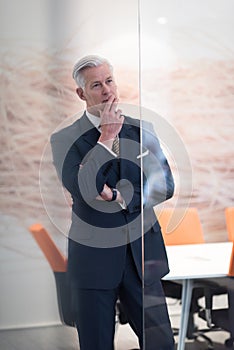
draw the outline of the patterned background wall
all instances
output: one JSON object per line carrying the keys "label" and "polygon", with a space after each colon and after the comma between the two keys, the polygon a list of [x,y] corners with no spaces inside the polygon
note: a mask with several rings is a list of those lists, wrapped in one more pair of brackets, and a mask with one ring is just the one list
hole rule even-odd
{"label": "patterned background wall", "polygon": [[[87,3],[80,1],[79,5],[74,2],[47,7],[45,2],[38,3],[38,8],[33,9],[31,18],[25,21],[25,11],[31,6],[29,1],[24,0],[18,13],[16,4],[12,0],[4,8],[3,28],[1,40],[1,200],[0,209],[2,217],[17,218],[24,227],[35,220],[50,224],[40,195],[39,182],[39,169],[44,148],[52,131],[61,123],[82,110],[83,106],[74,93],[75,85],[71,78],[72,67],[77,58],[87,53],[98,53],[110,58],[116,67],[116,72],[122,103],[139,104],[139,68],[141,80],[140,91],[142,104],[170,122],[182,139],[189,155],[192,167],[193,185],[193,192],[179,194],[186,199],[191,197],[191,205],[198,206],[207,240],[226,239],[225,225],[223,212],[225,207],[233,204],[233,191],[234,148],[232,140],[234,119],[234,85],[233,33],[230,18],[231,2],[215,1],[211,10],[206,3],[196,4],[195,8],[190,8],[184,0],[180,2],[185,14],[168,2],[161,4],[155,2],[141,5],[141,42],[138,37],[139,33],[136,1],[131,1],[126,5],[114,6],[113,10],[122,21],[122,26],[117,21],[111,22],[103,11],[107,2],[99,2],[90,9]],[[97,19],[107,27],[108,31],[96,24]],[[54,198],[54,204],[59,205]],[[139,67],[139,53],[141,58]],[[186,180],[186,168],[184,175]]]}

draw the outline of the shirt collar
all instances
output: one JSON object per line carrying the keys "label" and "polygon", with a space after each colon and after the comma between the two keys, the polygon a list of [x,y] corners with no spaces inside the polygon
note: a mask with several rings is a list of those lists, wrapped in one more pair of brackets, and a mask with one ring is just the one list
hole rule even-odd
{"label": "shirt collar", "polygon": [[100,128],[100,117],[98,117],[90,113],[86,110],[86,115],[90,122],[99,130]]}

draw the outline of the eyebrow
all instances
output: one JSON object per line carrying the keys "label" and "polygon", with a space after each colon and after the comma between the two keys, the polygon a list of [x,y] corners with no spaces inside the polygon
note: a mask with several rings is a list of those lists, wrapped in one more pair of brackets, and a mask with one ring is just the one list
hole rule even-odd
{"label": "eyebrow", "polygon": [[[91,85],[102,82],[99,80],[91,82]],[[113,81],[113,76],[109,75],[111,76],[108,76],[105,80],[105,81],[109,79],[112,79]]]}
{"label": "eyebrow", "polygon": [[91,85],[98,83],[100,83],[100,81],[95,81],[91,82]]}

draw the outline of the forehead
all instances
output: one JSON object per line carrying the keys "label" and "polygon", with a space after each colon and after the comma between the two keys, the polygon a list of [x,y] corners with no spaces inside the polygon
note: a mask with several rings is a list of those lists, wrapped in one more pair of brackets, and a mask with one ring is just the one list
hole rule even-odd
{"label": "forehead", "polygon": [[102,81],[111,76],[112,78],[112,73],[111,69],[108,64],[105,63],[97,67],[89,67],[84,70],[83,75],[85,79],[86,83],[91,83],[97,81]]}

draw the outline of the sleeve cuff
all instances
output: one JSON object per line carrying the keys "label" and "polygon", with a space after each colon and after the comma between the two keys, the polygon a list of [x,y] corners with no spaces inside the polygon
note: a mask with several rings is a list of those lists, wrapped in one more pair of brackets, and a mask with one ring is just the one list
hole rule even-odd
{"label": "sleeve cuff", "polygon": [[111,154],[116,158],[117,158],[116,152],[115,154],[110,148],[109,148],[101,142],[100,141],[96,142],[103,147]]}

